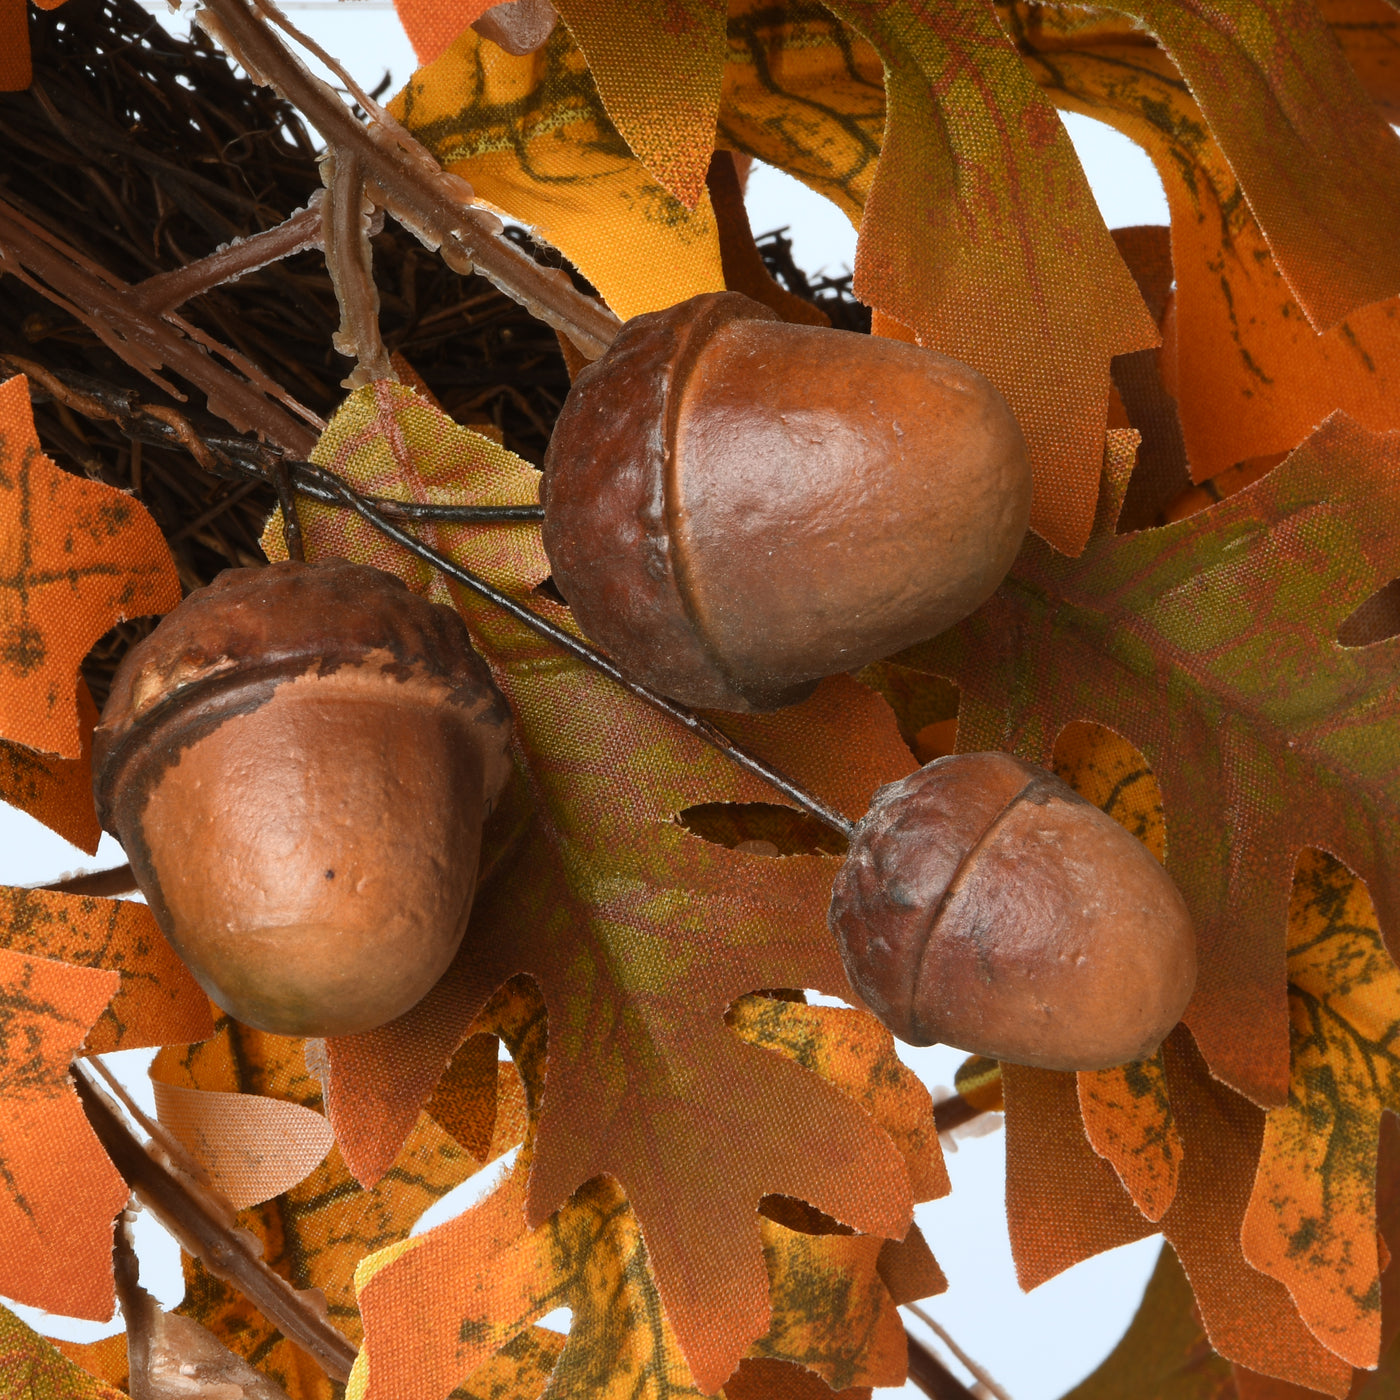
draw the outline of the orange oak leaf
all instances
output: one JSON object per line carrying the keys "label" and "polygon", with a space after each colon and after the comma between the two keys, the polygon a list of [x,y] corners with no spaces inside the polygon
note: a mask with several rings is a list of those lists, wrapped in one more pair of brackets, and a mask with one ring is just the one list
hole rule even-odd
{"label": "orange oak leaf", "polygon": [[727,8],[724,0],[559,0],[557,7],[585,56],[608,114],[639,160],[687,208],[695,207],[705,188],[706,172],[714,145],[724,66]]}
{"label": "orange oak leaf", "polygon": [[85,1052],[95,1053],[201,1040],[213,1034],[214,1025],[208,999],[160,932],[148,908],[143,903],[0,886],[0,949],[118,972],[121,987],[84,1041]]}
{"label": "orange oak leaf", "polygon": [[[424,1100],[486,993],[520,971],[538,979],[557,1033],[550,1048],[549,1080],[527,1192],[529,1224],[541,1226],[578,1187],[604,1173],[616,1179],[636,1214],[661,1296],[691,1372],[710,1390],[718,1388],[771,1318],[756,1205],[765,1194],[793,1196],[868,1234],[902,1238],[912,1210],[908,1174],[893,1143],[847,1095],[799,1066],[741,1041],[723,1024],[726,1007],[753,988],[806,987],[852,995],[824,919],[836,858],[819,854],[774,858],[725,848],[687,833],[676,815],[700,802],[770,802],[773,794],[624,691],[493,608],[461,593],[455,600],[514,709],[517,756],[527,777],[535,812],[518,851],[481,892],[445,999],[428,998],[394,1027],[330,1045],[330,1117],[348,1157],[395,1101],[400,1122]],[[400,385],[380,383],[350,396],[324,435],[316,455],[364,489],[419,499],[491,501],[534,499],[538,474],[492,442],[459,427]],[[914,766],[881,699],[848,679],[836,677],[800,707],[744,722],[744,737],[767,758],[854,815],[863,812],[875,787]],[[550,572],[536,531],[494,527],[434,528],[431,538],[517,596],[537,586]],[[309,505],[301,514],[310,552],[352,556],[394,570],[413,587],[452,599],[435,576],[343,511]],[[567,627],[570,614],[537,595],[532,605]],[[418,1078],[416,1094],[398,1087],[405,1063]]]}
{"label": "orange oak leaf", "polygon": [[[508,1180],[483,1203],[410,1243],[365,1261],[357,1276],[367,1342],[350,1391],[371,1400],[444,1396],[460,1382],[472,1393],[480,1367],[534,1319],[563,1303],[573,1310],[573,1323],[550,1384],[553,1393],[661,1397],[712,1393],[718,1385],[693,1379],[656,1291],[637,1218],[615,1181],[601,1176],[586,1184],[540,1228],[528,1228],[523,1210],[535,1136],[533,1128]],[[771,1326],[752,1354],[806,1366],[835,1389],[898,1381],[904,1370],[903,1333],[880,1262],[887,1243],[822,1219],[799,1202],[767,1204],[761,1226],[773,1304]],[[892,1039],[867,1013],[803,1005],[775,998],[745,997],[735,1007],[730,1020],[745,1038],[801,1061],[854,1094],[896,1138],[915,1175],[946,1191],[927,1092],[894,1056]],[[544,1058],[545,1012],[538,993],[527,979],[517,977],[497,995],[474,1027],[497,1030],[516,1056],[537,1127]],[[427,1310],[431,1326],[407,1327],[406,1320]]]}
{"label": "orange oak leaf", "polygon": [[[1252,1268],[1245,1257],[1239,1239],[1263,1139],[1264,1112],[1211,1076],[1187,1031],[1179,1026],[1164,1048],[1170,1097],[1183,1150],[1177,1193],[1159,1226],[1185,1267],[1214,1350],[1255,1370],[1342,1397],[1350,1386],[1353,1369],[1313,1337],[1282,1284]],[[1007,1153],[1007,1206],[1013,1252],[1022,1286],[1029,1289],[1087,1256],[1152,1233],[1154,1226],[1136,1210],[1110,1166],[1093,1152],[1085,1137],[1072,1076],[1005,1064]]]}
{"label": "orange oak leaf", "polygon": [[92,734],[99,716],[86,684],[80,678],[76,689],[81,754],[73,760],[43,755],[21,744],[0,741],[0,800],[24,811],[90,855],[98,850],[101,834],[92,794],[91,759]]}
{"label": "orange oak leaf", "polygon": [[[1161,1054],[1146,1060],[1078,1075],[1078,1096],[1086,1133],[1093,1148],[1112,1165],[1142,1213],[1150,1220],[1159,1220],[1175,1195],[1182,1146],[1174,1125]],[[1166,855],[1166,830],[1160,790],[1142,754],[1122,737],[1099,725],[1077,722],[1066,725],[1054,742],[1052,769],[1082,796],[1097,805],[1142,841],[1160,862]]]}
{"label": "orange oak leaf", "polygon": [[325,1158],[333,1143],[333,1135],[324,1116],[299,1104],[258,1094],[191,1089],[156,1079],[153,1084],[158,1120],[184,1145],[195,1162],[207,1172],[213,1185],[235,1209],[244,1209],[279,1196],[301,1183]]}
{"label": "orange oak leaf", "polygon": [[1400,294],[1400,251],[1392,234],[1400,209],[1400,140],[1371,102],[1317,6],[1295,0],[1217,0],[1208,13],[1168,0],[1114,0],[1114,8],[1132,15],[1158,38],[1177,64],[1243,190],[1294,295],[1317,330],[1328,329],[1361,306]]}
{"label": "orange oak leaf", "polygon": [[1109,362],[1114,356],[1157,344],[1158,332],[1103,222],[1067,135],[1050,103],[1040,93],[988,7],[970,3],[929,7],[916,0],[834,0],[830,7],[874,45],[885,65],[888,113],[880,159],[862,219],[854,282],[861,299],[914,331],[920,342],[978,368],[1004,393],[1025,433],[1035,478],[1031,526],[1059,550],[1075,556],[1084,548],[1094,516],[1109,392]]}
{"label": "orange oak leaf", "polygon": [[[1295,447],[1330,412],[1340,408],[1374,431],[1400,426],[1400,302],[1357,292],[1365,302],[1324,334],[1316,333],[1291,285],[1285,253],[1302,245],[1309,220],[1297,218],[1281,244],[1257,222],[1242,181],[1171,59],[1128,22],[1110,15],[1018,4],[1001,11],[1038,81],[1057,104],[1109,122],[1144,147],[1162,178],[1171,212],[1171,254],[1176,283],[1164,329],[1163,359],[1195,480],[1211,479],[1240,461]],[[1337,33],[1347,47],[1377,23],[1348,16]],[[1304,187],[1310,218],[1327,221],[1332,209],[1312,185]],[[1379,38],[1383,54],[1392,54],[1400,29],[1395,23]],[[1318,225],[1308,237],[1320,248],[1331,235]],[[1290,181],[1273,151],[1268,163]],[[1343,276],[1341,263],[1321,270]],[[1312,122],[1297,137],[1305,141],[1314,129]],[[1362,124],[1374,132],[1375,117]]]}
{"label": "orange oak leaf", "polygon": [[75,698],[79,663],[96,641],[115,624],[128,618],[167,611],[181,600],[174,562],[156,523],[140,503],[116,489],[63,472],[42,451],[34,427],[26,378],[19,374],[0,384],[0,738],[64,758],[79,759],[83,751]]}
{"label": "orange oak leaf", "polygon": [[51,1312],[105,1321],[113,1313],[112,1222],[128,1198],[128,1188],[111,1164],[88,1125],[69,1078],[69,1064],[120,985],[117,971],[72,966],[0,949],[0,1209],[0,1294]]}
{"label": "orange oak leaf", "polygon": [[1400,1109],[1400,972],[1381,940],[1372,902],[1363,884],[1337,860],[1313,850],[1300,855],[1290,908],[1289,968],[1292,1050],[1289,1104],[1268,1113],[1261,1157],[1243,1233],[1244,1251],[1255,1267],[1286,1284],[1308,1325],[1333,1350],[1360,1368],[1376,1366],[1382,1350],[1381,1263],[1377,1250],[1376,1181],[1382,1113]]}
{"label": "orange oak leaf", "polygon": [[51,1342],[28,1327],[8,1309],[0,1305],[0,1393],[15,1400],[90,1400],[129,1400],[125,1391],[89,1373],[68,1358]]}

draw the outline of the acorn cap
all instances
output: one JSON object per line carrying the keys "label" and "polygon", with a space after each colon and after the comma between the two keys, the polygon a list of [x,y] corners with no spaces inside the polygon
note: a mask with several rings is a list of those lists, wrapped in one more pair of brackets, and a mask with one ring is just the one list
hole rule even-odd
{"label": "acorn cap", "polygon": [[[485,774],[488,801],[497,796],[508,778],[509,711],[457,612],[414,595],[399,578],[375,568],[332,557],[312,563],[282,561],[260,568],[228,569],[188,597],[125,655],[117,671],[93,741],[94,793],[101,825],[114,835],[112,797],[135,743],[143,749],[143,783],[153,782],[187,745],[234,713],[247,713],[266,701],[279,684],[312,670],[328,676],[343,666],[376,663],[384,679],[417,691],[426,687],[469,719],[501,726],[504,738]],[[178,734],[157,738],[173,717],[179,718]],[[150,744],[161,746],[161,763],[149,764]]]}

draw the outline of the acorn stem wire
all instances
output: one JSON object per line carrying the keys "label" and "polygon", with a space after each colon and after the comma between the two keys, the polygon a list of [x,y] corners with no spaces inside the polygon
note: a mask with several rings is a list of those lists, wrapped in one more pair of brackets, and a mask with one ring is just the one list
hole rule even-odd
{"label": "acorn stem wire", "polygon": [[391,522],[340,478],[310,464],[298,464],[298,490],[307,478],[335,495],[381,533],[449,578],[497,606],[528,627],[619,684],[646,703],[670,717],[746,771],[762,779],[797,806],[849,840],[855,825],[835,808],[728,737],[712,723],[671,698],[627,678],[610,658],[504,593]]}

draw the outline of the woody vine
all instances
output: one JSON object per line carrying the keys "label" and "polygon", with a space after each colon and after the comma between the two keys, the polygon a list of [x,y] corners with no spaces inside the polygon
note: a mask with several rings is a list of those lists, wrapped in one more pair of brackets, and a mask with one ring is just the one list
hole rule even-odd
{"label": "woody vine", "polygon": [[[297,565],[327,579],[398,578],[354,586],[330,614],[389,616],[408,695],[440,694],[511,761],[448,786],[487,808],[477,869],[453,868],[473,906],[461,947],[386,1020],[280,1024],[172,950],[148,907],[118,898],[160,856],[154,826],[123,829],[133,870],[0,894],[0,1293],[55,1312],[110,1317],[115,1302],[128,1334],[116,1344],[54,1345],[2,1312],[0,1384],[15,1394],[867,1394],[908,1374],[932,1396],[962,1389],[933,1355],[905,1336],[898,1308],[948,1287],[911,1204],[948,1190],[938,1131],[985,1113],[1005,1113],[1011,1249],[1028,1289],[1100,1250],[1159,1231],[1167,1241],[1137,1321],[1076,1395],[1180,1394],[1204,1384],[1220,1396],[1366,1395],[1394,1386],[1393,926],[1400,17],[1381,0],[1285,11],[1265,0],[1236,0],[1208,17],[1166,0],[1110,10],[640,1],[400,4],[422,65],[401,93],[336,92],[296,56],[305,40],[266,0],[210,0],[192,45],[169,40],[131,6],[0,10],[0,795],[86,849],[120,820],[131,676],[224,566],[272,597]],[[611,347],[671,326],[697,345],[686,374],[724,388],[708,345],[825,346],[966,376],[980,409],[979,470],[1007,519],[1008,552],[982,591],[923,631],[882,633],[833,610],[847,664],[779,675],[775,646],[751,675],[731,649],[715,679],[649,671],[583,594],[595,528],[562,528],[565,471],[595,450],[577,426]],[[1028,833],[1095,831],[1159,951],[1142,973],[1147,1020],[1113,1039],[1114,1014],[1136,997],[1048,1000],[1073,1031],[1047,1051],[1031,1007],[1013,1007],[1008,1038],[981,1040],[953,1022],[981,1002],[945,954],[912,993],[867,960],[889,912],[847,871],[891,856],[888,795],[976,773],[945,800],[976,827],[953,891],[987,877],[984,902],[1034,887]],[[741,169],[758,157],[817,187],[862,226],[854,289],[814,289],[742,217]],[[1127,131],[1157,163],[1172,228],[1108,235],[1053,108],[1087,111]],[[130,1209],[151,1211],[186,1257],[187,1296],[168,1316],[143,1291],[127,1234]],[[936,1111],[889,1032],[954,1040],[974,1055]],[[501,1183],[476,1206],[420,1237],[408,1233],[427,1204],[515,1148]],[[160,1046],[143,1114],[106,1070],[106,1052]],[[219,670],[242,644],[236,624],[185,633],[181,665]],[[337,687],[369,683],[363,652],[317,651],[331,716]],[[449,617],[483,660],[475,692],[424,618]],[[892,558],[920,527],[917,472],[893,513]],[[242,770],[271,791],[294,792],[274,744]],[[142,884],[178,944],[171,875]],[[731,600],[684,595],[691,616],[725,627]],[[382,783],[341,764],[361,816]],[[766,493],[821,488],[802,459]],[[811,597],[839,597],[857,570],[835,571]],[[563,1304],[568,1337],[537,1324]]]}

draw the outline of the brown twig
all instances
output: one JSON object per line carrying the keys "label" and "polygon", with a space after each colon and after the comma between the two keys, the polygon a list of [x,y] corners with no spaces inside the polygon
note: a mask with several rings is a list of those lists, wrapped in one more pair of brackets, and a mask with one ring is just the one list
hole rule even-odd
{"label": "brown twig", "polygon": [[128,1387],[132,1400],[227,1400],[235,1395],[244,1400],[288,1400],[286,1391],[224,1345],[213,1333],[192,1318],[166,1312],[139,1282],[139,1263],[131,1236],[129,1213],[119,1214],[114,1234],[114,1281],[127,1333]]}
{"label": "brown twig", "polygon": [[906,1329],[905,1333],[908,1352],[909,1380],[932,1400],[977,1400],[975,1394],[947,1369],[935,1353]]}
{"label": "brown twig", "polygon": [[354,154],[338,155],[332,150],[321,161],[321,171],[326,190],[322,243],[327,267],[341,313],[340,323],[331,340],[338,353],[356,359],[356,367],[343,382],[343,388],[354,389],[381,378],[398,379],[380,334],[379,321],[380,301],[372,270],[372,252],[369,236],[373,207],[366,199],[365,183],[358,158]]}
{"label": "brown twig", "polygon": [[954,1094],[936,1105],[934,1110],[936,1129],[941,1134],[949,1132],[970,1122],[988,1112],[993,1112],[998,1110],[980,1108],[958,1094]]}
{"label": "brown twig", "polygon": [[1006,1390],[992,1377],[988,1371],[966,1352],[937,1320],[915,1301],[904,1305],[934,1333],[943,1344],[974,1378],[993,1400],[1012,1400]]}
{"label": "brown twig", "polygon": [[294,1288],[261,1258],[261,1244],[248,1231],[238,1228],[232,1208],[194,1180],[175,1170],[158,1147],[143,1145],[104,1091],[94,1082],[82,1062],[74,1062],[73,1081],[89,1122],[108,1156],[137,1197],[189,1253],[200,1259],[210,1273],[229,1283],[253,1303],[286,1336],[308,1353],[334,1381],[347,1380],[356,1355],[355,1348],[330,1322],[311,1296]]}
{"label": "brown twig", "polygon": [[136,890],[138,886],[131,865],[127,864],[106,870],[80,874],[39,886],[40,890],[92,897],[115,897]]}
{"label": "brown twig", "polygon": [[307,207],[296,211],[280,224],[262,232],[234,240],[207,256],[175,270],[150,277],[131,287],[131,299],[153,315],[161,315],[177,308],[193,297],[305,250],[320,247],[322,238],[321,191],[315,191]]}
{"label": "brown twig", "polygon": [[606,676],[655,709],[660,711],[749,773],[757,776],[794,804],[849,840],[855,825],[838,810],[771,765],[733,741],[716,726],[678,702],[627,677],[611,659],[569,631],[557,626],[389,521],[341,479],[312,466],[309,471],[320,474],[322,482],[374,528],[446,576],[495,605],[540,635]]}
{"label": "brown twig", "polygon": [[460,272],[476,271],[552,327],[564,333],[590,359],[598,358],[616,335],[620,323],[601,303],[578,292],[567,280],[554,277],[502,234],[499,219],[473,204],[467,182],[444,171],[425,148],[379,106],[368,99],[369,123],[358,122],[330,86],[314,76],[246,0],[211,0],[197,15],[198,23],[257,81],[274,88],[320,133],[337,160],[355,159],[366,181],[368,196]]}
{"label": "brown twig", "polygon": [[289,470],[286,461],[277,464],[272,473],[280,508],[284,542],[289,558],[301,562],[305,560],[305,546]]}
{"label": "brown twig", "polygon": [[[215,342],[173,314],[156,317],[132,297],[133,288],[85,257],[0,197],[0,266],[91,329],[110,350],[174,397],[183,397],[157,371],[166,366],[205,393],[210,409],[241,431],[254,431],[292,455],[305,456],[313,449],[317,434],[304,422],[299,422],[269,395],[295,402],[242,357]],[[237,374],[218,365],[208,350],[214,350],[242,373]],[[315,415],[302,408],[302,417],[315,420]]]}

